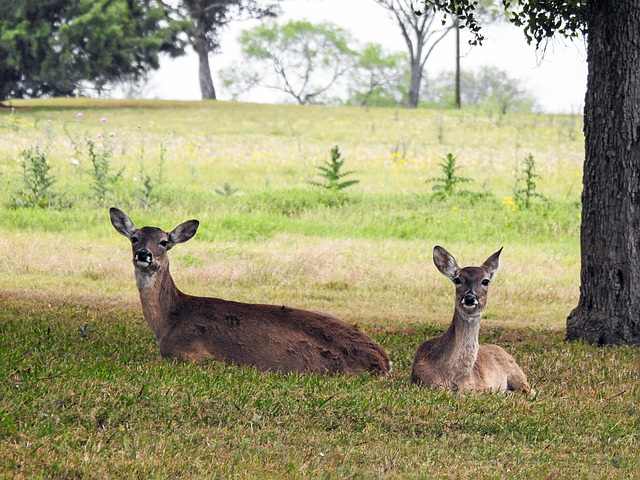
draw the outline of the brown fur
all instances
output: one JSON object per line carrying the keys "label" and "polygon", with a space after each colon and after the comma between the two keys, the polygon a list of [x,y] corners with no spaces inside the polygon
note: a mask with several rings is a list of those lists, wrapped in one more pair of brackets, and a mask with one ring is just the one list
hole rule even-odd
{"label": "brown fur", "polygon": [[439,270],[456,284],[456,296],[453,320],[446,332],[439,336],[427,340],[421,344],[416,353],[412,371],[412,382],[425,387],[444,387],[456,391],[489,390],[495,392],[515,391],[530,392],[530,387],[524,374],[511,355],[497,345],[477,343],[481,316],[487,301],[488,284],[495,277],[500,266],[500,250],[494,254],[480,267],[459,268],[453,256],[441,247],[434,247],[434,262]]}
{"label": "brown fur", "polygon": [[113,207],[110,211],[112,224],[118,232],[132,240],[136,278],[144,316],[157,339],[161,355],[165,357],[178,357],[198,362],[209,358],[229,363],[255,366],[262,371],[334,373],[359,373],[367,371],[385,375],[390,371],[389,358],[382,347],[354,326],[329,315],[281,306],[241,303],[214,298],[187,295],[178,290],[169,272],[169,261],[166,252],[176,244],[189,240],[197,230],[198,222],[194,220],[183,223],[169,233],[154,227],[137,228],[125,214]]}

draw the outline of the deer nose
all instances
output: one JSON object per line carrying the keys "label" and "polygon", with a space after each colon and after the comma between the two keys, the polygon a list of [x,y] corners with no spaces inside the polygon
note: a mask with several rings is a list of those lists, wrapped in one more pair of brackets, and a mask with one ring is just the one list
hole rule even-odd
{"label": "deer nose", "polygon": [[478,304],[478,299],[476,295],[471,293],[467,293],[462,297],[461,304],[464,306],[474,306]]}
{"label": "deer nose", "polygon": [[148,266],[152,261],[153,256],[151,252],[149,250],[145,249],[141,249],[141,250],[136,251],[134,255],[134,260],[137,264],[146,265]]}

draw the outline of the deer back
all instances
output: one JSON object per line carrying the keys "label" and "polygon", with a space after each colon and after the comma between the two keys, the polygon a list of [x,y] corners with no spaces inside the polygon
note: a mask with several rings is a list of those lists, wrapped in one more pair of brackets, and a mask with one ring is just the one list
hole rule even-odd
{"label": "deer back", "polygon": [[214,298],[185,296],[178,304],[174,316],[181,320],[160,343],[161,353],[166,356],[177,356],[197,361],[212,358],[229,363],[253,365],[262,370],[286,372],[307,371],[322,373],[359,373],[366,371],[382,374],[388,373],[390,367],[388,358],[383,348],[353,325],[333,317],[313,312],[280,306],[232,302]]}

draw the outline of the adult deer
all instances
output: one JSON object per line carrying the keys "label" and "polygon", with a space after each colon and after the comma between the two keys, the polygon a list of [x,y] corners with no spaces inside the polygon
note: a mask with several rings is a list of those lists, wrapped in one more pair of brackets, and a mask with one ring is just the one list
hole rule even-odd
{"label": "adult deer", "polygon": [[383,348],[356,327],[329,315],[280,306],[241,303],[214,298],[187,295],[178,290],[170,274],[167,252],[175,245],[191,239],[195,234],[199,225],[197,219],[184,222],[168,233],[156,227],[145,227],[138,229],[126,214],[116,208],[110,208],[110,217],[114,228],[132,243],[136,282],[139,291],[144,317],[156,337],[162,357],[179,357],[197,362],[209,358],[230,363],[254,366],[263,371],[332,373],[359,373],[367,371],[386,375],[390,369],[389,359]]}
{"label": "adult deer", "polygon": [[516,391],[529,392],[530,388],[525,375],[512,356],[499,346],[490,344],[479,344],[478,338],[481,315],[487,303],[488,285],[495,277],[500,267],[500,256],[502,249],[492,255],[479,267],[472,266],[461,269],[453,256],[442,247],[436,246],[433,253],[434,262],[439,271],[455,283],[456,293],[454,312],[452,323],[444,334],[427,340],[421,344],[415,355],[412,372],[412,382],[427,387],[445,387],[454,391],[477,390],[490,390],[494,392]]}

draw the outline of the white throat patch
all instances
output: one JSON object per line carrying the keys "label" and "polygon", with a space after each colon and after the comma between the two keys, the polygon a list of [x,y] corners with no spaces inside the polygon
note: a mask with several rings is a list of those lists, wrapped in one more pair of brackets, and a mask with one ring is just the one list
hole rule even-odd
{"label": "white throat patch", "polygon": [[144,290],[153,287],[155,281],[156,271],[146,271],[144,272],[136,268],[135,273],[136,283],[139,290]]}

